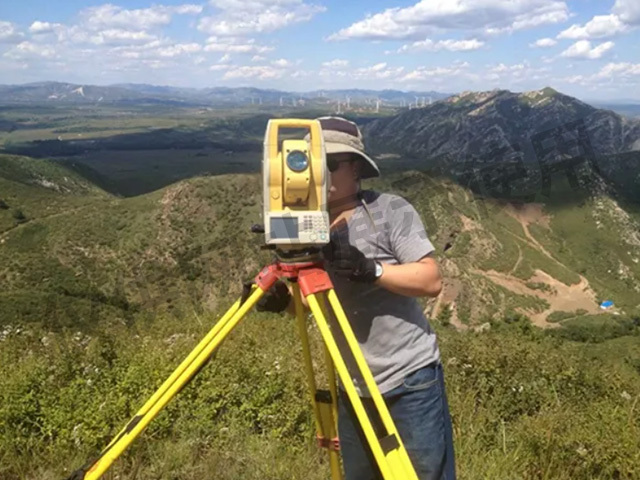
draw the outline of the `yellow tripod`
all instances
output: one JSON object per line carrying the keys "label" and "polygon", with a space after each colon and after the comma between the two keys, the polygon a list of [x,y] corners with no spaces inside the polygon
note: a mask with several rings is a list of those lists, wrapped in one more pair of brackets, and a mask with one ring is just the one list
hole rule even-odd
{"label": "yellow tripod", "polygon": [[[337,372],[384,480],[418,480],[417,476],[383,399],[358,345],[357,341],[322,263],[312,259],[285,261],[279,260],[263,268],[255,279],[255,283],[223,316],[212,329],[128,423],[100,454],[70,476],[69,480],[91,480],[98,479],[179,391],[193,378],[206,363],[214,351],[279,278],[287,278],[292,282],[296,315],[301,340],[315,420],[318,444],[328,449],[332,480],[342,480],[337,431],[337,392],[334,368]],[[317,390],[302,303],[302,294],[306,299],[324,341],[330,388],[329,392]],[[338,326],[372,398],[378,418],[371,419],[359,396],[325,314],[330,307]],[[379,426],[376,432],[373,421]]]}

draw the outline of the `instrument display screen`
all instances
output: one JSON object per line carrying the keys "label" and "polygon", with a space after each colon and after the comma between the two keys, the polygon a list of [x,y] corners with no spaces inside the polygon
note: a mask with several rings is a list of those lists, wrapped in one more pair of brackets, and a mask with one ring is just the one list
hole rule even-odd
{"label": "instrument display screen", "polygon": [[297,239],[299,235],[298,217],[270,217],[270,235],[272,239]]}

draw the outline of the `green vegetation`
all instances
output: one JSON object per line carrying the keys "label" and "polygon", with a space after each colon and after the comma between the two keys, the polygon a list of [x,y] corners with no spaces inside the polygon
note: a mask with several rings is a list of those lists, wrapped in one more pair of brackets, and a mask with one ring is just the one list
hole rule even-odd
{"label": "green vegetation", "polygon": [[[545,319],[549,322],[555,323],[582,315],[577,312],[554,311]],[[587,312],[582,311],[584,312],[583,314]]]}
{"label": "green vegetation", "polygon": [[[516,317],[511,324],[494,324],[490,331],[479,334],[443,329],[438,332],[445,361],[447,388],[453,415],[459,474],[461,479],[490,478],[634,478],[639,459],[640,415],[634,405],[640,395],[638,337],[623,336],[599,343],[597,348],[546,335]],[[216,316],[208,315],[140,317],[128,327],[118,322],[104,322],[90,334],[68,330],[52,332],[25,324],[6,325],[1,333],[0,366],[0,477],[62,478],[108,442],[119,429],[212,325]],[[253,314],[228,338],[213,360],[152,424],[113,467],[111,477],[199,478],[214,466],[220,479],[243,478],[328,478],[325,456],[311,446],[313,427],[307,400],[299,343],[292,318]],[[318,343],[317,332],[311,329],[315,347]]]}
{"label": "green vegetation", "polygon": [[451,318],[453,313],[450,304],[449,306],[448,304],[444,306],[438,314],[437,319],[440,324],[445,327],[450,325]]}
{"label": "green vegetation", "polygon": [[632,308],[638,305],[638,291],[640,275],[640,247],[634,243],[633,236],[637,229],[637,221],[608,197],[600,197],[582,204],[558,205],[551,204],[548,208],[551,218],[551,229],[545,229],[532,224],[530,231],[547,250],[555,252],[567,267],[586,277],[601,299],[613,299],[616,305]]}
{"label": "green vegetation", "polygon": [[561,338],[583,342],[599,343],[610,339],[628,335],[634,335],[638,336],[640,333],[640,321],[626,317],[604,314],[599,315],[585,315],[578,318],[572,318],[563,321],[563,329],[553,330],[553,334]]}
{"label": "green vegetation", "polygon": [[545,283],[539,282],[526,282],[527,283],[525,285],[529,288],[533,290],[540,290],[549,293],[553,293],[554,291],[553,287]]}

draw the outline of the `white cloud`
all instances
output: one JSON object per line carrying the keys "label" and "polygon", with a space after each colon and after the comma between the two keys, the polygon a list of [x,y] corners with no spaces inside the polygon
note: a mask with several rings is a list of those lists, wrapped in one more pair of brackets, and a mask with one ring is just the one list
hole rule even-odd
{"label": "white cloud", "polygon": [[200,52],[202,50],[202,46],[197,43],[190,43],[186,44],[175,44],[165,47],[159,48],[156,53],[161,57],[168,57],[170,58],[185,54],[188,54]]}
{"label": "white cloud", "polygon": [[486,88],[487,82],[492,86],[499,88],[509,88],[509,86],[514,86],[518,88],[524,88],[524,84],[534,81],[538,84],[543,81],[546,85],[550,82],[549,73],[553,70],[549,67],[539,67],[532,65],[529,61],[525,60],[515,64],[507,64],[501,63],[490,65],[486,65],[487,69],[483,72],[479,72],[477,78]]}
{"label": "white cloud", "polygon": [[143,65],[144,65],[152,69],[155,69],[166,68],[170,66],[170,64],[164,61],[159,60],[155,59],[148,59],[142,61]]}
{"label": "white cloud", "polygon": [[411,44],[404,45],[396,52],[400,53],[410,51],[430,51],[435,52],[443,50],[452,51],[467,51],[476,50],[482,47],[485,43],[476,39],[466,40],[454,40],[450,39],[444,40],[434,41],[430,39],[420,41],[416,41]]}
{"label": "white cloud", "polygon": [[579,84],[584,82],[585,80],[585,76],[581,75],[573,75],[571,76],[562,78],[561,80],[567,83],[574,84]]}
{"label": "white cloud", "polygon": [[381,62],[368,67],[358,68],[347,73],[347,75],[356,80],[370,80],[374,79],[379,80],[396,78],[404,72],[404,67],[388,67],[387,63]]}
{"label": "white cloud", "polygon": [[240,67],[231,68],[224,74],[223,79],[230,79],[247,78],[260,80],[281,78],[284,74],[285,70],[268,66],[238,66]]}
{"label": "white cloud", "polygon": [[169,24],[171,20],[172,14],[199,14],[202,10],[201,6],[187,4],[174,6],[156,5],[143,9],[128,10],[112,4],[105,4],[100,6],[84,8],[79,14],[83,25],[91,29],[112,28],[119,28],[137,30],[147,30],[152,28]]}
{"label": "white cloud", "polygon": [[145,31],[133,31],[118,29],[106,29],[90,36],[88,40],[91,43],[98,45],[136,44],[144,44],[155,40],[157,37]]}
{"label": "white cloud", "polygon": [[604,15],[595,16],[583,26],[575,24],[559,33],[557,38],[566,39],[589,39],[606,37],[615,35],[626,31],[628,27],[621,20],[618,16],[614,14]]}
{"label": "white cloud", "polygon": [[223,10],[241,10],[245,12],[255,13],[264,10],[265,6],[272,5],[283,7],[299,5],[302,1],[298,0],[209,0],[209,4],[214,7]]}
{"label": "white cloud", "polygon": [[89,7],[81,11],[79,15],[82,20],[82,24],[92,29],[98,30],[104,28],[113,28],[117,27],[138,30],[142,29],[144,30],[163,25],[169,24],[171,19],[170,13],[164,8],[153,7],[144,9],[127,10],[115,5],[110,4],[107,4],[95,7]]}
{"label": "white cloud", "polygon": [[565,21],[569,15],[569,9],[564,1],[533,0],[422,0],[413,6],[404,8],[391,8],[366,18],[347,27],[330,36],[330,40],[342,40],[356,38],[374,40],[399,39],[415,39],[447,31],[469,31],[490,34],[496,34],[529,28],[541,25]]}
{"label": "white cloud", "polygon": [[273,50],[273,47],[270,47],[256,44],[254,39],[232,38],[224,38],[210,37],[207,41],[204,51],[209,52],[234,53],[243,53],[247,54],[251,53],[258,54],[267,52]]}
{"label": "white cloud", "polygon": [[27,41],[23,41],[4,54],[5,57],[17,60],[36,57],[49,58],[54,58],[58,56],[55,49],[49,46],[44,46]]}
{"label": "white cloud", "polygon": [[168,8],[176,14],[183,15],[197,15],[202,12],[204,7],[201,5],[187,4],[183,4],[185,5],[180,5]]}
{"label": "white cloud", "polygon": [[640,25],[640,3],[636,0],[616,0],[616,1],[612,9],[613,13],[618,15],[623,22],[630,25]]}
{"label": "white cloud", "polygon": [[509,25],[501,28],[497,27],[489,27],[485,29],[485,33],[490,34],[506,33],[538,27],[542,25],[555,24],[565,22],[569,17],[569,9],[565,2],[554,1],[552,2],[537,2],[538,6],[531,11],[516,16],[513,22]]}
{"label": "white cloud", "polygon": [[[101,46],[126,45],[135,45],[148,44],[159,39],[157,29],[170,23],[173,15],[193,15],[203,10],[202,6],[187,4],[171,6],[163,5],[155,5],[149,8],[128,10],[112,4],[105,4],[83,9],[78,13],[76,24],[65,25],[43,21],[36,21],[32,23],[29,29],[33,35],[33,39],[42,42],[50,42],[51,38],[46,34],[54,33],[57,37],[58,43],[68,49],[78,48],[68,44],[88,44]],[[165,46],[169,46],[170,39],[164,39]],[[134,58],[134,53],[127,53],[127,57]]]}
{"label": "white cloud", "polygon": [[198,24],[198,29],[211,35],[226,36],[240,36],[272,32],[286,27],[293,24],[309,21],[313,16],[326,10],[323,6],[308,4],[301,0],[250,0],[246,1],[234,0],[212,0],[208,3],[222,11],[218,15],[202,17]]}
{"label": "white cloud", "polygon": [[[404,72],[405,67],[391,67],[385,62],[380,62],[369,66],[352,69],[347,69],[349,62],[345,60],[337,59],[332,61],[323,63],[321,70],[316,74],[321,77],[334,79],[339,78],[348,79],[352,82],[355,81],[359,82],[370,81],[391,80],[398,79],[400,75]],[[302,76],[302,71],[299,75]]]}
{"label": "white cloud", "polygon": [[614,46],[614,43],[610,41],[604,42],[592,47],[591,42],[587,40],[579,40],[561,53],[561,57],[584,59],[599,59]]}
{"label": "white cloud", "polygon": [[228,70],[232,66],[228,64],[213,64],[215,65],[211,65],[209,68],[210,71],[221,71]]}
{"label": "white cloud", "polygon": [[621,77],[640,76],[640,63],[633,64],[628,62],[622,62],[618,63],[609,63],[603,67],[601,69],[595,76],[595,78],[602,78]]}
{"label": "white cloud", "polygon": [[259,55],[254,55],[251,59],[251,61],[256,62],[260,62],[266,60],[266,57]]}
{"label": "white cloud", "polygon": [[5,21],[0,21],[0,43],[18,43],[23,37],[23,33],[19,32],[17,28],[13,23]]}
{"label": "white cloud", "polygon": [[546,48],[551,47],[557,44],[557,41],[551,38],[542,38],[537,40],[529,46],[533,47],[540,48]]}
{"label": "white cloud", "polygon": [[449,66],[425,67],[419,67],[407,73],[402,78],[398,79],[403,82],[430,81],[434,81],[441,80],[445,78],[458,77],[468,74],[469,62],[464,62],[462,63],[455,63]]}
{"label": "white cloud", "polygon": [[293,64],[289,61],[285,59],[278,59],[273,61],[272,60],[272,65],[279,67],[287,67],[292,65]]}
{"label": "white cloud", "polygon": [[[106,58],[117,64],[121,64],[123,59],[138,59],[153,62],[154,68],[158,68],[173,65],[177,65],[181,57],[187,57],[202,51],[204,47],[197,43],[169,43],[167,39],[157,39],[147,43],[118,45],[107,48],[89,50],[94,56],[96,52],[100,52],[101,57]],[[130,64],[129,68],[137,68],[137,65]],[[204,58],[200,63],[205,62]]]}
{"label": "white cloud", "polygon": [[124,51],[120,53],[121,58],[132,59],[137,59],[141,57],[142,56],[141,52],[137,51]]}
{"label": "white cloud", "polygon": [[228,54],[223,55],[218,61],[218,63],[224,64],[222,63],[228,63],[231,59],[231,55],[227,53]]}
{"label": "white cloud", "polygon": [[323,62],[321,66],[329,68],[338,67],[346,67],[350,64],[348,60],[339,59],[335,59],[327,62]]}
{"label": "white cloud", "polygon": [[503,64],[505,63],[500,63],[488,69],[489,76],[495,75],[502,76],[519,76],[530,75],[536,73],[548,71],[548,69],[544,68],[538,68],[532,67],[528,61],[524,61],[524,62],[516,64],[508,65]]}
{"label": "white cloud", "polygon": [[563,82],[574,85],[579,85],[593,90],[613,87],[615,91],[620,91],[620,87],[635,89],[640,88],[640,63],[621,62],[617,63],[611,62],[602,67],[598,72],[590,75],[572,75],[558,79]]}
{"label": "white cloud", "polygon": [[52,33],[58,31],[63,26],[58,23],[53,23],[37,21],[34,21],[29,28],[29,30],[33,35]]}

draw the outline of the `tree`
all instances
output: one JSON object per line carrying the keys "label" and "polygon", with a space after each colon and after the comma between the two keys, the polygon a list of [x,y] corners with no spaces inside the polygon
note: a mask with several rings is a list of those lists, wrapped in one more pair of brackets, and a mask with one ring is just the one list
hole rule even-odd
{"label": "tree", "polygon": [[0,209],[7,210],[5,209],[9,209],[9,206],[4,200],[0,199]]}

